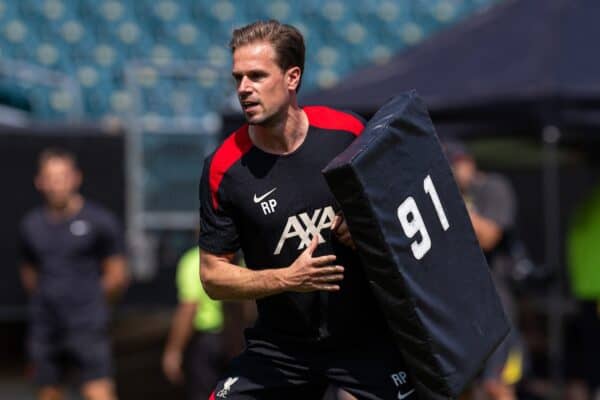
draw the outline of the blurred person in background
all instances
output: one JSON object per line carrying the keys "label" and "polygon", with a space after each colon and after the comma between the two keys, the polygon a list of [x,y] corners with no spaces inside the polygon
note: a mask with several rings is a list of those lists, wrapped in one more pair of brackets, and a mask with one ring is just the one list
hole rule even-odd
{"label": "blurred person in background", "polygon": [[[230,45],[233,57],[232,74],[237,86],[237,94],[247,123],[228,137],[205,162],[200,187],[200,275],[206,292],[214,299],[251,299],[257,301],[258,317],[256,324],[246,331],[246,349],[232,361],[209,399],[321,399],[329,387],[339,399],[417,399],[416,393],[401,355],[394,344],[382,313],[369,287],[346,224],[336,210],[338,206],[320,171],[362,132],[365,123],[352,114],[320,106],[300,108],[296,100],[304,68],[305,47],[302,35],[296,28],[273,21],[254,23],[235,30]],[[232,264],[239,248],[243,251],[248,269]]]}
{"label": "blurred person in background", "polygon": [[187,400],[207,400],[219,376],[223,371],[226,355],[222,333],[224,325],[224,319],[222,302],[210,299],[202,287],[199,277],[200,249],[196,247],[187,251],[181,258],[178,264],[176,274],[176,281],[179,303],[173,318],[170,331],[164,351],[162,361],[163,370],[169,381],[175,384],[184,384]]}
{"label": "blurred person in background", "polygon": [[491,269],[492,276],[506,312],[513,325],[510,333],[488,360],[480,377],[481,381],[474,386],[472,395],[474,399],[516,400],[515,385],[523,375],[523,350],[518,332],[515,327],[517,315],[516,305],[508,283],[508,276],[511,262],[507,243],[515,227],[516,209],[516,198],[511,185],[503,176],[493,173],[485,173],[479,170],[474,159],[463,144],[457,141],[446,141],[443,146],[453,171],[458,186],[461,192],[477,238]]}
{"label": "blurred person in background", "polygon": [[20,269],[22,282],[30,297],[27,348],[40,400],[59,400],[65,398],[64,384],[73,366],[77,369],[81,394],[87,400],[115,400],[116,396],[112,375],[112,360],[107,330],[109,319],[109,304],[121,295],[128,283],[121,228],[113,214],[79,194],[82,177],[74,155],[62,149],[51,148],[43,151],[39,157],[39,168],[33,184],[45,198],[45,204],[29,212],[22,221],[20,231],[22,262]]}

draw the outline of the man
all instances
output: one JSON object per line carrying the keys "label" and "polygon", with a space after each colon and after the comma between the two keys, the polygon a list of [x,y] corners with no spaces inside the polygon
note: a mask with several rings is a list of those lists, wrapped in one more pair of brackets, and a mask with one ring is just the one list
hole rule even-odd
{"label": "man", "polygon": [[[344,398],[379,399],[408,399],[416,397],[399,352],[392,344],[386,324],[370,291],[346,225],[321,173],[323,167],[354,140],[363,131],[363,122],[353,115],[324,107],[299,107],[297,101],[304,65],[304,41],[298,30],[291,26],[271,21],[254,23],[234,31],[230,45],[233,56],[232,74],[237,86],[237,92],[247,123],[231,135],[205,162],[200,188],[201,198],[201,223],[199,244],[202,249],[200,275],[208,295],[217,299],[256,299],[259,316],[254,327],[246,331],[247,348],[232,362],[228,371],[216,386],[211,399],[320,399],[328,386],[337,387]],[[242,248],[248,269],[232,265],[235,252]]]}
{"label": "man", "polygon": [[30,295],[30,325],[28,341],[28,350],[34,370],[34,380],[39,387],[38,398],[42,400],[56,400],[65,398],[62,385],[68,361],[79,368],[82,395],[87,400],[111,400],[116,398],[111,372],[111,357],[107,334],[108,302],[116,299],[124,290],[128,282],[120,229],[114,216],[99,206],[85,199],[78,191],[83,178],[77,167],[75,157],[70,153],[60,149],[47,149],[41,153],[35,185],[45,198],[46,204],[28,213],[23,220],[20,229],[22,252],[21,278],[24,286]]}
{"label": "man", "polygon": [[221,336],[224,320],[221,302],[210,299],[203,289],[198,278],[200,254],[199,249],[196,247],[187,251],[181,258],[177,267],[176,282],[180,302],[174,315],[169,336],[164,350],[162,362],[164,373],[172,383],[184,383],[186,391],[186,399],[207,399],[222,370],[224,357],[223,341]]}
{"label": "man", "polygon": [[[492,274],[506,313],[516,323],[516,306],[506,280],[511,261],[507,247],[511,232],[515,229],[516,199],[512,188],[505,178],[498,174],[484,173],[478,170],[476,162],[463,144],[456,141],[449,141],[444,144],[447,157],[450,163],[458,186],[462,193],[476,236],[490,266]],[[514,385],[522,378],[523,354],[518,333],[513,326],[507,338],[499,346],[487,362],[481,377],[482,383],[476,390],[481,390],[486,397],[496,400],[514,400],[516,397]]]}
{"label": "man", "polygon": [[514,193],[508,181],[503,177],[497,174],[487,174],[478,170],[476,162],[462,143],[455,141],[445,142],[445,149],[458,186],[462,193],[479,243],[489,263],[496,262],[496,251],[501,250],[500,246],[509,232],[515,226],[516,201]]}

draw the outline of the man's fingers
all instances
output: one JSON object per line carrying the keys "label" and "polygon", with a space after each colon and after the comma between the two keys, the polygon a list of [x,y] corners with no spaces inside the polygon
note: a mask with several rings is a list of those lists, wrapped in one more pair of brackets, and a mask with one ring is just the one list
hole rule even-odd
{"label": "man's fingers", "polygon": [[321,283],[327,283],[341,281],[343,280],[343,274],[336,274],[334,275],[327,275],[316,278],[315,281]]}
{"label": "man's fingers", "polygon": [[317,268],[316,273],[319,276],[323,276],[335,274],[343,274],[344,270],[344,268],[345,267],[337,265],[339,266],[333,266],[323,267]]}
{"label": "man's fingers", "polygon": [[338,236],[338,240],[344,242],[344,241],[348,241],[352,238],[351,237],[350,233],[347,231],[342,234],[343,235]]}
{"label": "man's fingers", "polygon": [[346,235],[345,235],[337,239],[341,242],[341,243],[354,249],[355,248],[355,244],[350,234]]}
{"label": "man's fingers", "polygon": [[322,285],[318,285],[317,288],[318,290],[327,291],[339,291],[340,288],[339,285],[329,284],[320,284]]}
{"label": "man's fingers", "polygon": [[307,253],[312,256],[313,253],[317,247],[319,243],[319,235],[317,234],[318,235],[313,235],[313,237],[310,244],[307,248]]}
{"label": "man's fingers", "polygon": [[343,219],[344,218],[340,215],[342,214],[336,214],[333,220],[331,228],[333,232],[337,231],[337,230],[341,223]]}
{"label": "man's fingers", "polygon": [[312,264],[320,266],[332,264],[336,259],[336,256],[334,255],[326,255],[324,256],[316,257],[312,259]]}

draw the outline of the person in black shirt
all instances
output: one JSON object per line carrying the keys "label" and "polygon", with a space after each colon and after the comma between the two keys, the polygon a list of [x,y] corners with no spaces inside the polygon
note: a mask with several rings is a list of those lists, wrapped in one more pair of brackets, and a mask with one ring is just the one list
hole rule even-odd
{"label": "person in black shirt", "polygon": [[[246,331],[247,348],[232,362],[228,371],[216,386],[211,399],[318,399],[332,386],[339,389],[338,398],[384,399],[411,399],[416,397],[401,356],[390,340],[388,328],[371,292],[339,208],[321,173],[326,164],[348,146],[363,131],[363,121],[352,114],[321,106],[299,107],[297,101],[304,65],[304,42],[302,36],[294,27],[274,21],[254,23],[236,30],[230,43],[233,56],[232,74],[237,86],[237,92],[247,123],[228,137],[205,162],[200,187],[200,216],[201,280],[208,295],[216,299],[256,299],[259,316],[254,327]],[[248,269],[233,265],[234,255],[241,247]]]}
{"label": "person in black shirt", "polygon": [[121,229],[114,216],[103,208],[83,198],[78,191],[82,178],[72,154],[60,149],[47,149],[41,153],[35,185],[45,198],[46,204],[31,211],[23,219],[20,229],[22,253],[21,275],[23,284],[30,295],[30,324],[27,345],[34,372],[34,380],[39,387],[38,398],[42,400],[64,399],[64,392],[61,386],[66,370],[66,360],[79,368],[82,395],[87,400],[107,400],[116,399],[111,373],[111,357],[107,334],[108,312],[108,301],[113,300],[125,289],[128,280],[123,250]]}
{"label": "person in black shirt", "polygon": [[490,267],[493,279],[505,312],[512,322],[511,331],[486,362],[478,380],[472,386],[473,395],[476,399],[481,392],[485,398],[496,400],[513,400],[517,398],[515,386],[522,378],[526,354],[516,325],[518,312],[516,299],[512,293],[508,276],[512,263],[507,247],[509,237],[516,228],[516,215],[517,201],[513,188],[505,177],[496,173],[485,173],[479,169],[475,160],[466,147],[460,141],[450,140],[444,143],[445,151],[452,168],[458,186],[463,196],[476,237]]}

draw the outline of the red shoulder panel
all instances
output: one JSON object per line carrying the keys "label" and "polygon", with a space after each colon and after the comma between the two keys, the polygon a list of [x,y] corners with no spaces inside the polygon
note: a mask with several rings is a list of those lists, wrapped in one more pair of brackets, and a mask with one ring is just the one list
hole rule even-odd
{"label": "red shoulder panel", "polygon": [[318,128],[336,130],[343,130],[351,132],[354,136],[359,136],[364,129],[364,125],[360,119],[350,114],[327,107],[323,106],[308,106],[303,108],[309,120],[309,124]]}
{"label": "red shoulder panel", "polygon": [[218,209],[218,203],[217,192],[224,175],[234,163],[238,161],[252,146],[248,131],[248,125],[246,124],[229,136],[216,151],[211,161],[209,172],[209,183],[212,200],[214,208]]}

